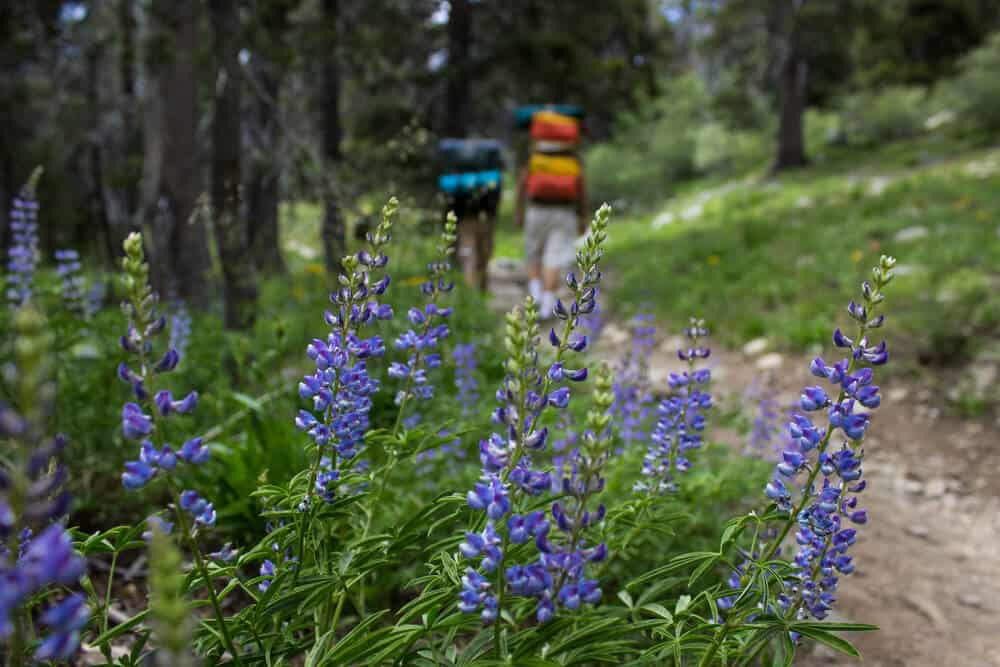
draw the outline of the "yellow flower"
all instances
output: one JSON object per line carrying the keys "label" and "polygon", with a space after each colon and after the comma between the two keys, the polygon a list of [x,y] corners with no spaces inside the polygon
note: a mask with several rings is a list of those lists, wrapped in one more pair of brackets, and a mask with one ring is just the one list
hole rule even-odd
{"label": "yellow flower", "polygon": [[863,256],[863,252],[859,249],[855,249],[851,255],[852,260],[854,263],[858,263],[862,260]]}
{"label": "yellow flower", "polygon": [[305,266],[305,273],[312,275],[325,275],[325,267],[322,263],[315,263],[310,263]]}
{"label": "yellow flower", "polygon": [[714,254],[707,257],[707,263],[710,265],[716,265],[720,263],[721,259],[719,255]]}
{"label": "yellow flower", "polygon": [[971,205],[971,200],[967,197],[962,197],[954,202],[954,208],[959,211],[967,209]]}
{"label": "yellow flower", "polygon": [[305,292],[304,288],[300,285],[295,285],[292,289],[292,295],[295,300],[300,303],[304,302],[305,296]]}
{"label": "yellow flower", "polygon": [[421,276],[412,276],[402,281],[402,284],[408,286],[419,285],[423,283],[426,279]]}

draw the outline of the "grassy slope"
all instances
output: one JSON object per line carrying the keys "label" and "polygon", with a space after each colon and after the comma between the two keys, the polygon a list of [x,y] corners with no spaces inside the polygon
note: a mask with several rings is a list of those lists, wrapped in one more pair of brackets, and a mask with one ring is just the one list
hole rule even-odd
{"label": "grassy slope", "polygon": [[[679,323],[692,313],[706,317],[725,341],[734,344],[759,336],[769,336],[799,349],[827,339],[834,318],[882,252],[896,256],[904,267],[887,304],[897,336],[907,339],[914,354],[947,357],[972,352],[976,342],[997,335],[1000,319],[1000,150],[968,149],[934,136],[891,145],[871,154],[840,148],[811,167],[770,181],[755,173],[731,182],[694,182],[656,214],[618,218],[611,232],[609,255],[612,272],[611,308],[625,314],[638,307],[651,309],[665,322]],[[896,240],[898,231],[919,226],[926,229],[926,236],[909,241]],[[656,228],[652,222],[666,211],[674,221]]]}

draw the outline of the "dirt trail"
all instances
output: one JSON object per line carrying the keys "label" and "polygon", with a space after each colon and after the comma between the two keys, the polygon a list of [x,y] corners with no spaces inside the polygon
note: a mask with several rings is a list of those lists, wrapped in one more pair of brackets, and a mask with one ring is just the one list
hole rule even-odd
{"label": "dirt trail", "polygon": [[[864,467],[869,486],[862,497],[870,518],[853,550],[858,571],[842,579],[836,608],[837,619],[878,624],[882,630],[851,637],[864,656],[864,664],[876,667],[1000,667],[1000,511],[1000,419],[969,420],[943,414],[936,394],[914,382],[893,379],[882,383],[883,405],[873,414]],[[755,378],[770,374],[778,402],[787,406],[795,401],[804,384],[812,384],[807,357],[780,354],[764,349],[747,352],[713,349],[714,392],[722,403],[742,402],[743,392]],[[681,369],[675,354],[679,339],[661,336],[649,362],[653,384],[663,390],[668,372]],[[519,301],[523,292],[515,280],[516,271],[510,267],[495,273],[495,305],[504,310]],[[594,353],[609,359],[617,357],[628,334],[613,323],[604,329]],[[808,667],[861,664],[854,660],[821,648],[797,661]]]}

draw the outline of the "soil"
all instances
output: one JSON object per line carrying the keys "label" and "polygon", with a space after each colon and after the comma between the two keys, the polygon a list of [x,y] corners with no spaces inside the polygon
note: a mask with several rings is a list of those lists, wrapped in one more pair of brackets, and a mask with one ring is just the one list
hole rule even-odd
{"label": "soil", "polygon": [[[898,378],[891,374],[880,379],[884,402],[874,413],[865,446],[864,472],[869,485],[862,497],[870,518],[852,551],[857,571],[841,580],[833,620],[878,624],[881,630],[849,636],[870,667],[1000,667],[1000,523],[1000,420],[992,417],[964,418],[948,413],[943,388],[929,388],[930,372],[920,381]],[[765,346],[745,352],[713,349],[713,390],[724,405],[745,404],[744,391],[753,381],[766,377],[780,405],[792,405],[804,385],[816,383],[808,371],[809,357],[772,352]],[[680,340],[662,336],[648,361],[654,388],[664,389],[667,373],[681,369],[675,353]],[[812,667],[861,664],[856,660],[820,646],[804,650],[797,664]],[[617,358],[629,336],[621,325],[608,324],[601,334],[594,352],[607,359]],[[517,273],[511,266],[494,283],[495,305],[504,310],[520,300],[523,291],[514,282],[502,280]]]}

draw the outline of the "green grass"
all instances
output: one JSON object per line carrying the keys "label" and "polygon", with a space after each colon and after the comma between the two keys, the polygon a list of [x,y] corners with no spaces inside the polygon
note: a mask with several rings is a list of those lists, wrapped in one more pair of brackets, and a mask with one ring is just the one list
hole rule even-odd
{"label": "green grass", "polygon": [[[689,183],[656,214],[615,218],[608,255],[612,285],[610,306],[624,315],[640,306],[650,308],[666,322],[681,323],[690,315],[706,316],[720,338],[732,345],[764,335],[797,349],[827,341],[833,322],[844,323],[839,313],[882,253],[895,255],[904,268],[890,289],[887,304],[893,339],[907,341],[906,352],[947,360],[972,353],[980,340],[1000,333],[1000,169],[988,176],[970,173],[969,163],[1000,163],[1000,150],[972,149],[959,142],[932,135],[867,153],[847,149],[831,150],[812,166],[772,181],[758,173],[724,184],[718,180]],[[920,226],[927,234],[910,241],[896,240],[899,230]],[[651,222],[664,211],[674,214],[673,222],[655,229]],[[884,181],[881,193],[874,192],[878,180]]]}

